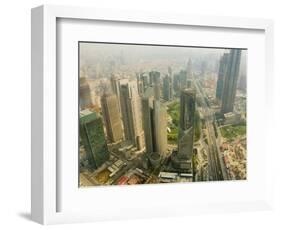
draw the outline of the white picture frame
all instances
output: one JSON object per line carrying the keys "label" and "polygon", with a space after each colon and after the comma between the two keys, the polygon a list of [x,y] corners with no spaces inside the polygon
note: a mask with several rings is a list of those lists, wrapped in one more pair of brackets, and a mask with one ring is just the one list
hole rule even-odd
{"label": "white picture frame", "polygon": [[[77,204],[72,206],[73,210],[61,209],[59,201],[66,193],[60,193],[58,188],[62,186],[63,177],[59,177],[61,161],[57,154],[59,144],[57,140],[58,132],[58,112],[57,101],[60,90],[57,77],[58,71],[58,48],[57,44],[58,34],[57,22],[61,19],[102,21],[109,24],[115,22],[144,24],[156,26],[182,27],[188,26],[201,29],[216,28],[224,30],[233,30],[237,29],[245,31],[259,31],[263,34],[264,48],[264,73],[261,80],[265,83],[260,97],[264,97],[265,103],[261,107],[264,111],[262,115],[268,125],[263,129],[268,133],[272,128],[271,117],[274,101],[271,89],[274,83],[273,72],[273,24],[272,20],[206,16],[177,15],[157,12],[133,12],[73,7],[45,5],[32,9],[32,121],[32,156],[31,211],[33,220],[42,224],[49,224],[116,219],[180,215],[195,213],[255,210],[264,210],[272,207],[272,186],[273,182],[271,164],[273,152],[270,148],[270,135],[266,134],[265,141],[266,146],[264,156],[265,163],[263,169],[264,179],[257,188],[263,187],[263,191],[258,194],[255,200],[249,200],[238,197],[234,199],[224,199],[220,202],[207,197],[203,202],[199,202],[201,197],[195,197],[192,203],[180,203],[179,200],[171,201],[162,206],[156,202],[147,201],[150,206],[146,211],[144,207],[134,207],[125,205],[124,209],[114,208],[110,211],[99,209],[88,210],[81,212],[82,206],[76,209]],[[133,186],[127,194],[137,193],[146,195],[152,192],[160,192],[159,187],[149,187]],[[176,185],[172,184],[165,187],[165,192],[170,195],[176,195],[179,189],[186,189],[186,184]],[[205,189],[209,186],[211,191],[215,192],[218,188],[223,189],[225,185],[215,183],[216,189],[212,185],[196,185],[197,189]],[[130,188],[126,187],[116,191],[110,188],[106,192],[108,197],[116,192],[123,193]],[[105,190],[87,190],[83,195],[98,193],[101,197]],[[242,185],[228,185],[230,190],[231,186],[235,189],[241,187],[243,192]],[[145,198],[140,202],[145,203]],[[186,204],[190,205],[187,210]]]}

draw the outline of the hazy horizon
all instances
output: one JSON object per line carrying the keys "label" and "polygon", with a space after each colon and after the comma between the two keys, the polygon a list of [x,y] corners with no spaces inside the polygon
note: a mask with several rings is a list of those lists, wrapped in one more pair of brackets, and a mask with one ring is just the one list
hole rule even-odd
{"label": "hazy horizon", "polygon": [[[90,78],[95,78],[100,76],[107,77],[112,72],[135,72],[149,70],[153,69],[161,72],[166,71],[167,66],[171,66],[176,71],[186,64],[190,58],[192,62],[192,67],[195,71],[199,71],[204,63],[207,70],[215,71],[218,67],[219,60],[222,54],[229,51],[231,49],[203,47],[171,46],[151,45],[135,44],[104,43],[86,42],[80,42],[80,68],[86,69]],[[242,54],[241,71],[243,70],[246,55]],[[246,49],[242,53],[246,53]]]}

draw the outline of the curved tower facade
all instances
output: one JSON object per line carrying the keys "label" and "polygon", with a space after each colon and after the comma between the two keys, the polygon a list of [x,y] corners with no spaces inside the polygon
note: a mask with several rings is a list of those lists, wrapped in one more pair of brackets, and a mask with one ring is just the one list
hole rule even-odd
{"label": "curved tower facade", "polygon": [[173,158],[173,163],[174,167],[178,169],[183,171],[192,173],[192,160],[193,152],[194,130],[195,107],[196,92],[195,89],[187,88],[189,89],[182,90],[180,100],[180,118],[179,122],[178,145],[178,150],[177,154]]}

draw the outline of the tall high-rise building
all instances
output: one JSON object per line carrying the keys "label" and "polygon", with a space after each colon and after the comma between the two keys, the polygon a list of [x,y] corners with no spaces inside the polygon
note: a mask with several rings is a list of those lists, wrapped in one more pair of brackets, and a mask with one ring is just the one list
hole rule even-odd
{"label": "tall high-rise building", "polygon": [[167,101],[168,101],[172,100],[173,96],[173,89],[172,78],[168,75],[166,75],[163,80],[163,98]]}
{"label": "tall high-rise building", "polygon": [[224,53],[222,57],[220,58],[219,67],[217,83],[216,92],[216,97],[220,102],[222,98],[223,84],[224,86],[224,80],[227,68],[228,58],[229,54],[228,53]]}
{"label": "tall high-rise building", "polygon": [[155,93],[155,97],[158,101],[160,98],[161,94],[160,77],[160,72],[156,71],[152,71],[150,72],[149,73],[149,82],[151,86],[153,86]]}
{"label": "tall high-rise building", "polygon": [[224,80],[222,95],[222,102],[221,113],[226,114],[224,113],[233,112],[234,105],[237,87],[237,83],[238,81],[240,64],[241,56],[241,50],[239,49],[231,49],[229,55],[227,67],[225,75]]}
{"label": "tall high-rise building", "polygon": [[193,80],[189,79],[187,81],[187,87],[185,88],[191,88],[192,86],[192,81]]}
{"label": "tall high-rise building", "polygon": [[149,76],[147,74],[143,73],[141,73],[140,78],[142,82],[143,88],[143,94],[149,86]]}
{"label": "tall high-rise building", "polygon": [[238,87],[237,85],[238,89],[239,89],[245,92],[246,92],[247,86],[247,79],[245,74],[240,74],[239,80],[238,83]]}
{"label": "tall high-rise building", "polygon": [[102,119],[98,114],[89,110],[84,110],[80,112],[80,136],[81,140],[86,152],[90,165],[95,169],[99,167],[109,159],[109,153],[105,137]]}
{"label": "tall high-rise building", "polygon": [[119,106],[117,95],[113,94],[111,95],[103,95],[101,98],[101,102],[103,118],[105,125],[106,128],[108,141],[112,143],[120,141],[123,139],[123,132],[122,123]]}
{"label": "tall high-rise building", "polygon": [[179,73],[180,87],[181,90],[185,89],[187,86],[187,76],[188,78],[187,73],[187,71],[185,70],[181,70]]}
{"label": "tall high-rise building", "polygon": [[138,90],[139,95],[143,95],[145,90],[144,87],[144,83],[142,77],[142,73],[136,73],[137,80]]}
{"label": "tall high-rise building", "polygon": [[174,74],[173,77],[173,86],[174,94],[178,96],[180,95],[180,76],[177,72],[177,74]]}
{"label": "tall high-rise building", "polygon": [[121,78],[121,77],[116,75],[112,75],[110,80],[111,82],[111,84],[112,92],[118,96],[116,97],[120,97],[120,87],[122,84],[126,84],[128,81],[128,79],[126,78]]}
{"label": "tall high-rise building", "polygon": [[110,80],[111,82],[111,86],[112,92],[116,95],[117,95],[118,102],[119,108],[120,109],[121,109],[120,94],[120,89],[121,85],[125,84],[129,81],[128,80],[127,78],[121,78],[120,76],[116,75],[112,75]]}
{"label": "tall high-rise building", "polygon": [[172,76],[172,67],[169,66],[168,69],[168,73],[171,78]]}
{"label": "tall high-rise building", "polygon": [[156,71],[150,71],[149,74],[149,82],[150,86],[154,85],[160,77],[160,72]]}
{"label": "tall high-rise building", "polygon": [[135,81],[129,81],[128,83],[124,84],[121,85],[120,90],[120,95],[121,107],[122,117],[124,129],[125,139],[129,141],[136,146],[138,150],[142,150],[144,147],[144,134],[142,124],[142,118],[141,111],[142,113],[141,105],[141,101],[140,97],[138,93],[137,84]]}
{"label": "tall high-rise building", "polygon": [[120,92],[119,94],[119,82],[118,82],[120,79],[120,77],[113,74],[112,73],[110,80],[112,91],[112,92],[118,96],[119,96]]}
{"label": "tall high-rise building", "polygon": [[143,97],[142,98],[142,114],[143,122],[144,134],[145,140],[146,152],[150,153],[154,152],[154,145],[153,143],[155,142],[153,132],[154,128],[153,117],[153,109],[152,111],[153,105],[154,95],[154,91],[153,87],[148,87]]}
{"label": "tall high-rise building", "polygon": [[151,154],[155,152],[161,155],[165,153],[167,149],[167,115],[166,108],[161,104],[159,100],[155,100],[153,87],[151,87],[146,90],[146,92],[142,100],[142,105],[143,123],[145,138],[146,153]]}
{"label": "tall high-rise building", "polygon": [[79,91],[80,109],[83,110],[85,109],[93,106],[91,97],[91,93],[89,85],[87,81],[87,79],[84,72],[81,72],[80,75],[80,87]]}
{"label": "tall high-rise building", "polygon": [[192,79],[193,75],[192,70],[192,60],[189,58],[187,65],[187,77],[188,79]]}
{"label": "tall high-rise building", "polygon": [[182,91],[180,98],[180,117],[179,122],[178,145],[178,151],[176,155],[173,159],[173,163],[174,167],[178,169],[187,171],[192,173],[192,161],[193,151],[194,131],[195,111],[196,91],[190,88]]}
{"label": "tall high-rise building", "polygon": [[166,107],[162,105],[160,101],[158,100],[154,100],[153,104],[154,120],[154,125],[155,145],[155,152],[159,153],[161,155],[165,154],[167,150],[167,114]]}
{"label": "tall high-rise building", "polygon": [[196,91],[193,89],[187,89],[182,91],[180,101],[180,111],[179,128],[179,132],[178,137],[179,143],[178,145],[179,155],[185,158],[191,159],[192,154],[193,150],[193,144],[195,112]]}
{"label": "tall high-rise building", "polygon": [[246,59],[246,51],[243,51],[241,55],[241,61],[239,74],[238,85],[237,84],[238,89],[243,90],[241,91],[246,92],[247,88],[247,63],[245,59]]}
{"label": "tall high-rise building", "polygon": [[201,62],[201,77],[203,77],[204,78],[206,74],[207,67],[207,63],[205,60]]}

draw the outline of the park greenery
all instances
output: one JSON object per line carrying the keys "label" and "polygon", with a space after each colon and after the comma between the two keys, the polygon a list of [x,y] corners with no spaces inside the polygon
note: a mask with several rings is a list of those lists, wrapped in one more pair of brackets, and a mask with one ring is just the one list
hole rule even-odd
{"label": "park greenery", "polygon": [[232,141],[239,136],[240,136],[246,135],[246,125],[244,124],[238,124],[236,125],[230,125],[221,127],[220,129],[222,136],[228,140],[228,141]]}

